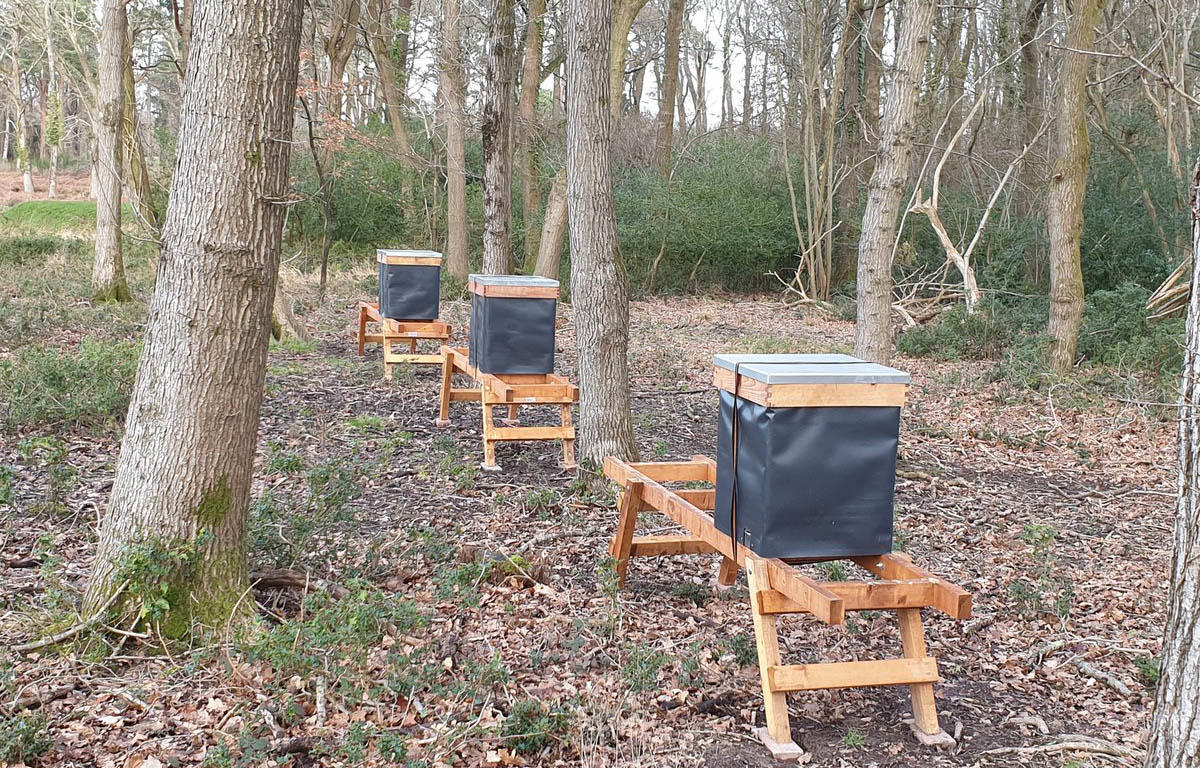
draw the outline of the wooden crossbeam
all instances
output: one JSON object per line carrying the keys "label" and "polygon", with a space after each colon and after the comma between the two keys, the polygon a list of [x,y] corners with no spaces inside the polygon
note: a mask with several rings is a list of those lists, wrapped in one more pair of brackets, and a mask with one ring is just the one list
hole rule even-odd
{"label": "wooden crossbeam", "polygon": [[688,554],[707,554],[717,552],[714,548],[704,540],[698,538],[672,535],[664,536],[637,536],[633,537],[630,555],[646,557],[661,556],[670,556]]}
{"label": "wooden crossbeam", "polygon": [[766,672],[773,691],[795,691],[874,686],[885,686],[920,683],[933,683],[939,680],[937,663],[934,658],[926,656],[921,658],[900,658],[894,659],[772,666]]}
{"label": "wooden crossbeam", "polygon": [[[891,610],[903,608],[932,606],[934,589],[929,580],[915,580],[852,582],[824,582],[819,585],[842,599],[844,611]],[[759,611],[770,614],[783,614],[805,612],[806,608],[781,592],[772,589],[759,592]]]}
{"label": "wooden crossbeam", "polygon": [[858,565],[884,579],[905,579],[928,580],[931,584],[931,601],[927,604],[956,619],[963,620],[970,618],[973,611],[973,599],[970,593],[918,566],[906,555],[895,553],[889,553],[873,557],[857,557],[851,559]]}

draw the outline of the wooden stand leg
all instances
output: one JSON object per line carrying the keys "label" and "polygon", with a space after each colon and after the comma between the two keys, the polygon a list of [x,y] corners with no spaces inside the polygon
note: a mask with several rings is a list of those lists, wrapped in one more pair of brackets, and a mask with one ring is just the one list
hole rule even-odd
{"label": "wooden stand leg", "polygon": [[634,480],[623,492],[620,505],[620,515],[616,533],[610,547],[610,554],[617,561],[615,566],[619,586],[624,587],[626,580],[629,560],[636,528],[638,514],[642,507],[643,484]]}
{"label": "wooden stand leg", "polygon": [[[575,469],[577,465],[575,453],[575,442],[574,438],[564,438],[562,442],[564,458],[563,465],[565,469]],[[573,423],[572,408],[571,404],[567,403],[560,406],[561,421],[562,427],[570,427]]]}
{"label": "wooden stand leg", "polygon": [[495,445],[496,441],[492,436],[495,429],[493,410],[493,405],[488,401],[486,394],[482,397],[483,417],[483,427],[484,461],[481,467],[484,471],[495,472],[501,471],[501,467],[497,464],[495,454]]}
{"label": "wooden stand leg", "polygon": [[770,589],[766,567],[756,558],[747,556],[745,561],[756,640],[756,645],[767,727],[758,729],[756,733],[777,760],[797,759],[804,753],[792,739],[785,692],[774,690],[769,669],[781,665],[776,615],[760,613],[759,592]]}
{"label": "wooden stand leg", "polygon": [[410,338],[410,354],[415,354],[417,350],[417,340],[414,338]]}
{"label": "wooden stand leg", "polygon": [[718,584],[722,586],[732,586],[736,581],[738,573],[738,567],[735,561],[728,557],[722,556],[717,577]]}
{"label": "wooden stand leg", "polygon": [[[934,746],[954,746],[954,739],[940,728],[932,682],[909,684],[914,718],[912,725],[914,733],[922,744]],[[924,631],[919,608],[902,608],[897,610],[900,631],[905,658],[924,658],[928,656]]]}
{"label": "wooden stand leg", "polygon": [[452,357],[449,353],[443,352],[442,377],[439,407],[439,414],[435,421],[435,426],[442,427],[449,426],[449,409],[451,397],[452,383],[454,366]]}
{"label": "wooden stand leg", "polygon": [[367,317],[367,312],[366,307],[360,306],[358,320],[357,346],[359,358],[365,356]]}
{"label": "wooden stand leg", "polygon": [[384,379],[387,381],[393,381],[393,371],[394,363],[390,362],[390,358],[393,350],[390,340],[385,338],[383,343],[384,361]]}

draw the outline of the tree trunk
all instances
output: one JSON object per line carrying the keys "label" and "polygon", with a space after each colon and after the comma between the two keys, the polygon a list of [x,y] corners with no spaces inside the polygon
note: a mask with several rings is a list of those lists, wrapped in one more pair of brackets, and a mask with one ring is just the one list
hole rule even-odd
{"label": "tree trunk", "polygon": [[368,35],[371,45],[371,50],[378,69],[378,77],[383,94],[395,150],[405,165],[412,165],[412,150],[405,123],[407,72],[409,14],[411,10],[412,0],[402,0],[400,10],[404,17],[401,31],[397,40],[393,40],[393,28],[390,10],[391,0],[373,0],[368,11]]}
{"label": "tree trunk", "polygon": [[49,2],[44,2],[44,13],[45,39],[47,59],[48,85],[48,115],[46,133],[43,138],[43,143],[49,143],[49,168],[47,194],[49,199],[55,199],[57,195],[57,171],[65,124],[58,71],[58,59],[54,25]]}
{"label": "tree trunk", "polygon": [[[1023,112],[1022,143],[1028,145],[1040,128],[1043,117],[1043,105],[1042,80],[1040,70],[1040,49],[1036,41],[1037,33],[1048,0],[1030,0],[1020,30],[1022,89],[1021,107]],[[1023,216],[1033,216],[1038,209],[1037,191],[1044,187],[1044,164],[1040,161],[1038,152],[1031,152],[1020,172],[1021,184],[1017,185],[1016,200],[1016,210]],[[1034,244],[1027,247],[1025,255],[1025,272],[1031,284],[1038,285],[1044,280],[1046,267],[1044,250]]]}
{"label": "tree trunk", "polygon": [[628,368],[628,279],[619,260],[610,157],[613,100],[621,95],[606,74],[613,37],[611,0],[570,0],[568,13],[567,168],[567,195],[572,248],[572,304],[579,350],[580,416],[580,451],[582,458],[598,462],[609,455],[627,459],[637,453],[632,429]]}
{"label": "tree trunk", "polygon": [[513,109],[515,16],[513,0],[493,0],[484,81],[484,98],[481,128],[484,164],[484,208],[483,269],[486,274],[508,274],[511,268],[511,225],[512,163],[511,126]]}
{"label": "tree trunk", "polygon": [[518,113],[518,133],[517,164],[521,178],[523,207],[522,212],[524,228],[524,266],[527,271],[537,258],[540,240],[536,217],[542,206],[540,167],[540,155],[537,151],[537,99],[542,78],[541,65],[546,5],[546,0],[530,0],[529,5],[524,59]]}
{"label": "tree trunk", "polygon": [[12,89],[14,98],[17,162],[18,168],[22,171],[23,189],[24,195],[32,195],[35,191],[32,174],[25,110],[25,102],[22,92],[21,70],[20,66],[21,30],[20,23],[15,23],[11,31]]}
{"label": "tree trunk", "polygon": [[876,158],[876,165],[870,180],[858,251],[856,356],[883,364],[890,361],[892,350],[891,308],[893,287],[892,270],[892,252],[897,230],[897,216],[910,173],[912,148],[914,140],[917,99],[928,47],[935,6],[934,0],[909,0],[905,5],[896,60],[895,73],[885,110]]}
{"label": "tree trunk", "polygon": [[561,258],[567,226],[567,195],[566,191],[567,177],[565,169],[554,176],[546,206],[546,212],[541,233],[539,251],[535,271],[537,275],[557,280],[559,276]]}
{"label": "tree trunk", "polygon": [[159,222],[151,204],[152,196],[152,187],[138,129],[137,103],[133,70],[132,32],[126,24],[123,65],[124,90],[122,122],[122,135],[124,156],[127,162],[125,166],[128,170],[128,183],[132,203],[142,224],[154,230],[158,230]]}
{"label": "tree trunk", "polygon": [[1099,0],[1079,0],[1071,16],[1057,75],[1060,89],[1056,111],[1055,142],[1047,196],[1047,224],[1050,241],[1050,310],[1048,328],[1051,363],[1055,371],[1066,374],[1074,365],[1084,306],[1084,290],[1081,267],[1080,244],[1083,227],[1083,208],[1090,150],[1085,103],[1090,57],[1073,51],[1092,49],[1095,39],[1095,28],[1099,15]]}
{"label": "tree trunk", "polygon": [[95,127],[97,154],[95,166],[97,201],[95,256],[92,277],[93,296],[98,301],[125,301],[131,299],[124,272],[121,229],[122,221],[122,181],[123,159],[122,142],[123,108],[125,96],[125,44],[127,21],[124,0],[103,0],[100,39],[98,111]]}
{"label": "tree trunk", "polygon": [[665,178],[669,175],[673,146],[673,132],[675,116],[675,103],[679,80],[680,52],[680,44],[685,6],[685,0],[669,0],[665,36],[665,60],[658,118],[657,155],[657,164],[660,174]]}
{"label": "tree trunk", "polygon": [[447,140],[446,155],[447,197],[447,246],[446,263],[448,272],[454,277],[465,280],[470,270],[468,258],[469,228],[467,209],[464,115],[464,88],[462,68],[462,48],[460,36],[461,10],[460,0],[444,0],[443,6],[444,12],[443,35],[441,43],[441,89],[445,102]]}
{"label": "tree trunk", "polygon": [[[1200,627],[1194,618],[1200,614],[1200,258],[1193,258],[1179,424],[1179,491],[1176,502],[1173,554],[1161,666],[1145,766],[1149,768],[1194,768],[1200,765],[1200,730],[1196,730],[1196,692],[1200,687]],[[1199,161],[1194,170],[1191,202],[1193,254],[1200,254],[1200,168]]]}
{"label": "tree trunk", "polygon": [[[556,279],[562,250],[561,233],[567,231],[568,203],[566,168],[564,168],[553,178],[551,194],[547,203],[542,232],[542,240],[539,251],[537,273]],[[610,64],[608,71],[610,92],[609,102],[613,120],[619,119],[622,96],[624,66],[628,44],[628,34],[634,19],[648,0],[618,0],[619,4],[613,11],[613,16],[610,45],[612,46]],[[567,98],[570,98],[571,79],[569,66],[566,81]],[[563,195],[556,198],[554,191],[555,187],[561,187]],[[554,275],[546,273],[553,267]],[[547,272],[543,272],[543,265]]]}
{"label": "tree trunk", "polygon": [[159,629],[168,635],[184,635],[195,625],[224,628],[229,621],[254,615],[248,582],[246,524],[274,295],[279,268],[297,77],[302,8],[301,0],[196,0],[176,164],[163,236],[164,245],[115,480],[84,602],[87,614],[95,615],[128,577],[122,566],[132,546],[176,554],[155,564],[167,570],[165,592],[127,593],[119,603],[122,615],[139,610],[139,599],[165,597],[169,604]]}

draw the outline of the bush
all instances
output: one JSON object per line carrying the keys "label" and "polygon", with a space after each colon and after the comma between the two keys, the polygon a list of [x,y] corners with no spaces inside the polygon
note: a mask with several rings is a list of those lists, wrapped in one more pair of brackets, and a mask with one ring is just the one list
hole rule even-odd
{"label": "bush", "polygon": [[44,713],[21,714],[0,719],[0,764],[37,763],[39,758],[49,750],[53,743],[49,731],[48,719]]}
{"label": "bush", "polygon": [[524,700],[515,703],[504,722],[502,733],[506,741],[517,753],[528,756],[535,755],[552,742],[562,738],[569,723],[569,718],[565,713],[548,711],[537,700]]}
{"label": "bush", "polygon": [[1176,380],[1184,367],[1185,321],[1182,317],[1152,324],[1146,320],[1145,304],[1149,291],[1135,283],[1126,283],[1115,289],[1096,292],[1088,296],[1083,326],[1080,336],[1079,353],[1089,360],[1125,370],[1142,371],[1158,379]]}
{"label": "bush", "polygon": [[0,237],[0,264],[9,265],[25,265],[39,262],[63,249],[69,249],[73,252],[82,250],[82,241],[66,239],[57,236],[41,235],[10,235]]}
{"label": "bush", "polygon": [[74,351],[39,345],[29,345],[19,349],[11,360],[0,361],[0,419],[5,429],[12,431],[24,426],[104,428],[122,420],[129,404],[140,353],[140,344],[132,342],[106,342],[88,337]]}
{"label": "bush", "polygon": [[913,357],[932,357],[949,360],[968,359],[998,359],[1019,339],[1046,324],[1046,303],[1041,300],[1029,300],[1014,304],[1006,304],[992,300],[984,300],[977,308],[975,314],[968,316],[964,306],[958,306],[944,313],[929,323],[906,329],[896,342],[899,353]]}

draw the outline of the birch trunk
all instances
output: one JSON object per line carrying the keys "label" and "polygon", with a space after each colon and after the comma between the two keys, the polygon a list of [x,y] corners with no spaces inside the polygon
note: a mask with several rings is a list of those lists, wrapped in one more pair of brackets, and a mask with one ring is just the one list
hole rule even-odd
{"label": "birch trunk", "polygon": [[539,251],[535,271],[537,275],[557,280],[559,276],[561,258],[567,226],[567,202],[566,191],[567,177],[565,169],[555,175],[550,190],[541,234]]}
{"label": "birch trunk", "polygon": [[536,214],[541,210],[542,204],[540,169],[540,155],[537,151],[537,98],[540,91],[543,41],[543,30],[546,12],[546,0],[529,0],[528,17],[520,96],[518,107],[518,131],[517,164],[522,185],[522,212],[524,228],[524,265],[526,270],[533,264],[538,254],[540,237],[536,222]]}
{"label": "birch trunk", "polygon": [[928,47],[935,6],[934,0],[908,0],[904,8],[894,76],[883,117],[874,170],[871,176],[858,249],[856,356],[886,365],[890,360],[893,347],[891,317],[893,284],[892,271],[892,251],[897,229],[897,216],[910,173],[918,92]]}
{"label": "birch trunk", "polygon": [[515,17],[513,0],[495,0],[492,5],[485,73],[484,99],[481,128],[484,160],[484,206],[483,271],[488,274],[508,274],[511,268],[511,228],[512,162],[511,127],[513,110]]}
{"label": "birch trunk", "polygon": [[1088,72],[1090,63],[1089,56],[1071,51],[1092,49],[1095,39],[1095,27],[1099,17],[1099,0],[1079,0],[1071,15],[1057,74],[1059,89],[1052,164],[1047,195],[1047,224],[1049,236],[1050,308],[1048,327],[1051,363],[1055,371],[1066,374],[1074,365],[1084,308],[1084,290],[1081,267],[1080,244],[1083,227],[1083,207],[1090,151],[1085,104]]}
{"label": "birch trunk", "polygon": [[59,160],[59,151],[62,143],[64,126],[63,111],[58,73],[58,57],[50,2],[45,2],[43,6],[47,63],[48,120],[46,132],[43,137],[43,144],[49,143],[49,168],[47,194],[49,199],[55,199],[57,195],[57,171]]}
{"label": "birch trunk", "polygon": [[[196,558],[171,570],[167,595],[171,608],[160,630],[171,635],[185,634],[195,625],[224,628],[229,620],[252,615],[246,552],[246,521],[274,295],[279,267],[296,88],[302,8],[301,0],[196,0],[176,166],[165,225],[159,273],[108,510],[101,524],[97,555],[84,601],[86,613],[96,613],[120,585],[122,557],[136,543],[195,549]],[[121,614],[137,609],[135,594],[118,601]]]}
{"label": "birch trunk", "polygon": [[680,44],[685,6],[685,0],[669,0],[665,36],[665,61],[658,119],[657,152],[657,164],[659,172],[664,178],[668,177],[672,158],[676,95],[679,82]]}
{"label": "birch trunk", "polygon": [[610,46],[615,34],[612,24],[612,0],[570,0],[568,13],[567,166],[567,202],[572,248],[571,290],[579,353],[580,413],[580,451],[583,458],[598,462],[609,455],[627,459],[637,453],[632,427],[628,371],[628,279],[619,260],[610,156],[611,130],[620,82],[604,77],[612,60]]}
{"label": "birch trunk", "polygon": [[441,43],[441,89],[445,102],[447,140],[446,155],[447,195],[447,270],[454,277],[465,280],[470,270],[468,258],[469,230],[467,207],[464,114],[464,88],[462,66],[462,46],[460,37],[461,11],[461,0],[445,0],[443,6],[444,12],[443,35]]}
{"label": "birch trunk", "polygon": [[13,25],[11,37],[12,89],[14,98],[16,143],[18,167],[22,172],[23,193],[31,196],[35,191],[32,174],[25,110],[25,100],[22,93],[22,88],[20,64],[21,32],[20,23]]}
{"label": "birch trunk", "polygon": [[98,113],[95,126],[97,153],[95,167],[97,210],[95,253],[92,277],[93,297],[98,301],[126,301],[131,299],[124,272],[121,232],[122,220],[122,178],[123,160],[122,137],[125,91],[125,44],[127,21],[124,0],[103,0],[99,46],[100,52],[98,71]]}
{"label": "birch trunk", "polygon": [[[1180,470],[1174,529],[1174,551],[1171,569],[1167,616],[1159,680],[1145,768],[1194,768],[1200,765],[1200,730],[1196,726],[1198,704],[1196,694],[1200,687],[1200,627],[1194,618],[1200,614],[1200,259],[1193,258],[1179,424],[1179,452]],[[1199,161],[1194,170],[1191,202],[1193,254],[1200,253],[1200,166]]]}

